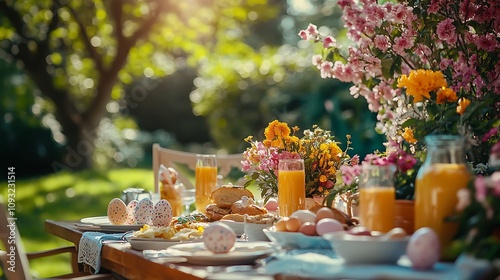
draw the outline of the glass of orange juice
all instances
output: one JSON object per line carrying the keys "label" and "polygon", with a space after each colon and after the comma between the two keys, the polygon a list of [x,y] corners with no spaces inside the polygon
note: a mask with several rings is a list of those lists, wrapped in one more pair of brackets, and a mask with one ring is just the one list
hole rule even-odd
{"label": "glass of orange juice", "polygon": [[394,228],[395,206],[395,201],[394,174],[397,168],[393,165],[387,165],[383,166],[364,164],[362,168],[359,184],[359,210],[360,224],[373,231],[387,232]]}
{"label": "glass of orange juice", "polygon": [[279,215],[282,217],[287,217],[297,210],[301,209],[305,209],[305,176],[304,163],[303,159],[286,159],[284,160],[280,160],[278,164],[278,205]]}
{"label": "glass of orange juice", "polygon": [[196,198],[195,203],[197,212],[205,213],[206,206],[211,203],[210,198],[212,192],[216,189],[217,185],[217,159],[215,154],[197,154],[196,157],[195,180],[195,196]]}

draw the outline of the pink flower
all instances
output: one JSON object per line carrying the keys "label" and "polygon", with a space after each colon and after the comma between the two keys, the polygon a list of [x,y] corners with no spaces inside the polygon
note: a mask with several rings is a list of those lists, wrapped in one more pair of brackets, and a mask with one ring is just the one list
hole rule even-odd
{"label": "pink flower", "polygon": [[484,201],[485,201],[487,192],[487,186],[485,180],[486,179],[482,176],[477,176],[479,177],[476,177],[474,184],[476,192],[476,200],[481,203]]}
{"label": "pink flower", "polygon": [[438,36],[439,39],[450,44],[455,44],[457,39],[456,33],[455,32],[456,28],[453,24],[453,20],[450,18],[448,18],[438,23],[436,32]]}
{"label": "pink flower", "polygon": [[307,28],[308,29],[302,30],[297,34],[304,40],[316,40],[319,35],[319,33],[317,29],[317,26],[310,23]]}
{"label": "pink flower", "polygon": [[496,37],[492,34],[487,34],[483,36],[479,36],[475,42],[478,48],[478,49],[482,49],[486,51],[494,51],[497,46],[497,42]]}
{"label": "pink flower", "polygon": [[303,40],[308,40],[308,35],[307,31],[303,30],[301,30],[298,34],[301,38]]}
{"label": "pink flower", "polygon": [[374,41],[375,47],[376,47],[385,52],[391,46],[388,37],[384,35],[376,35],[374,39]]}
{"label": "pink flower", "polygon": [[398,54],[404,56],[405,54],[405,50],[410,49],[413,45],[413,43],[411,39],[407,37],[398,37],[394,39],[395,43],[393,47],[393,50]]}
{"label": "pink flower", "polygon": [[320,66],[321,73],[321,77],[324,78],[331,78],[332,76],[332,71],[333,63],[329,61],[324,61]]}
{"label": "pink flower", "polygon": [[500,128],[498,127],[494,127],[496,128],[489,129],[491,130],[487,132],[481,139],[482,142],[486,142],[494,135],[498,132],[500,131]]}
{"label": "pink flower", "polygon": [[310,23],[307,28],[306,30],[307,30],[309,38],[312,39],[317,38],[315,37],[319,35],[318,29],[317,31],[317,26],[313,24]]}
{"label": "pink flower", "polygon": [[498,197],[500,197],[500,171],[496,171],[498,172],[494,172],[490,177],[491,181],[491,184],[493,188],[493,194]]}
{"label": "pink flower", "polygon": [[321,69],[321,64],[323,63],[323,59],[321,55],[319,54],[315,55],[313,55],[312,58],[312,63],[315,67],[316,65],[318,69]]}
{"label": "pink flower", "polygon": [[332,36],[328,36],[324,38],[323,42],[323,46],[325,49],[328,48],[335,47],[336,45],[336,41]]}
{"label": "pink flower", "polygon": [[360,174],[362,169],[360,165],[350,166],[349,166],[344,165],[340,167],[343,182],[347,185],[351,185]]}

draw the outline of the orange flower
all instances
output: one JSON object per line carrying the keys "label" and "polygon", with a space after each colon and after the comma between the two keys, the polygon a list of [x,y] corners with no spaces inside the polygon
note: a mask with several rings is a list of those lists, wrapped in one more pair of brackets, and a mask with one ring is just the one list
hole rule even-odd
{"label": "orange flower", "polygon": [[408,127],[407,126],[404,130],[402,137],[404,138],[404,140],[411,144],[414,144],[418,142],[415,138],[414,135],[414,133],[412,129]]}
{"label": "orange flower", "polygon": [[288,137],[290,134],[290,129],[286,123],[279,122],[278,120],[273,120],[275,121],[270,122],[264,133],[267,140],[273,140],[277,138],[279,139],[281,138]]}
{"label": "orange flower", "polygon": [[446,102],[454,102],[458,100],[458,98],[455,91],[454,91],[450,88],[442,87],[437,93],[437,95],[436,100],[437,104],[442,104]]}
{"label": "orange flower", "polygon": [[459,115],[463,115],[467,107],[470,105],[471,102],[472,101],[465,98],[460,98],[458,101],[458,105],[456,109],[456,111]]}
{"label": "orange flower", "polygon": [[421,69],[417,70],[412,70],[409,76],[403,75],[399,78],[398,82],[397,87],[400,88],[406,87],[406,93],[414,97],[413,103],[424,101],[423,100],[425,96],[426,99],[430,99],[430,92],[448,86],[442,72],[438,71],[426,70]]}

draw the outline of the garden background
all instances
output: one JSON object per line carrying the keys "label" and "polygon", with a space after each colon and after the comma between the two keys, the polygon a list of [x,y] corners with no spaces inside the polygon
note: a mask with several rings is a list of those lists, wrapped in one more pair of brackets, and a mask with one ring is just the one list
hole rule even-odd
{"label": "garden background", "polygon": [[[0,177],[0,193],[6,201],[8,168],[15,168],[15,191],[17,224],[27,251],[37,251],[68,244],[43,232],[45,219],[71,220],[105,214],[108,202],[130,186],[153,190],[151,148],[153,143],[184,151],[225,154],[242,152],[248,147],[244,139],[249,135],[263,135],[263,130],[274,118],[305,130],[315,124],[332,131],[338,141],[345,144],[345,134],[352,135],[352,154],[364,155],[382,147],[383,137],[375,132],[375,115],[368,112],[365,99],[354,99],[349,93],[349,85],[330,79],[321,79],[317,69],[311,63],[312,45],[299,39],[298,32],[311,22],[334,27],[324,31],[340,38],[345,38],[339,9],[333,0],[264,0],[170,1],[166,0],[108,1],[18,1],[0,0],[0,147],[0,159],[5,175]],[[70,271],[68,256],[32,261],[32,271],[42,278]],[[338,42],[347,46],[348,41]]]}

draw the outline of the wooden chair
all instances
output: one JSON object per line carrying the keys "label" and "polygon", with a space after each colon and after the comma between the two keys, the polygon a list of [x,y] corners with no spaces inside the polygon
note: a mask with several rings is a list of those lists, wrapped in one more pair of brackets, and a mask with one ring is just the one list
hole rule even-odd
{"label": "wooden chair", "polygon": [[[196,153],[192,153],[174,150],[161,147],[159,144],[155,143],[152,148],[153,161],[153,165],[155,193],[159,193],[159,182],[158,173],[160,165],[162,164],[166,166],[175,168],[179,173],[178,180],[188,188],[194,188],[194,185],[185,173],[186,167],[193,175],[196,165]],[[243,159],[243,154],[233,154],[229,155],[217,156],[217,160],[219,179],[224,178],[235,168],[239,170],[241,169],[241,162]],[[234,184],[238,184],[240,182],[233,182]]]}
{"label": "wooden chair", "polygon": [[51,256],[63,253],[67,253],[71,254],[72,264],[72,273],[55,277],[49,279],[75,279],[79,280],[102,279],[116,279],[110,274],[99,274],[93,275],[88,272],[80,272],[77,262],[77,249],[73,246],[61,247],[45,251],[30,253],[25,253],[23,246],[18,229],[17,230],[16,220],[10,219],[10,214],[8,217],[5,205],[0,200],[0,241],[6,250],[4,251],[0,249],[0,262],[4,274],[8,280],[29,280],[33,279],[30,269],[29,260],[44,257]]}

